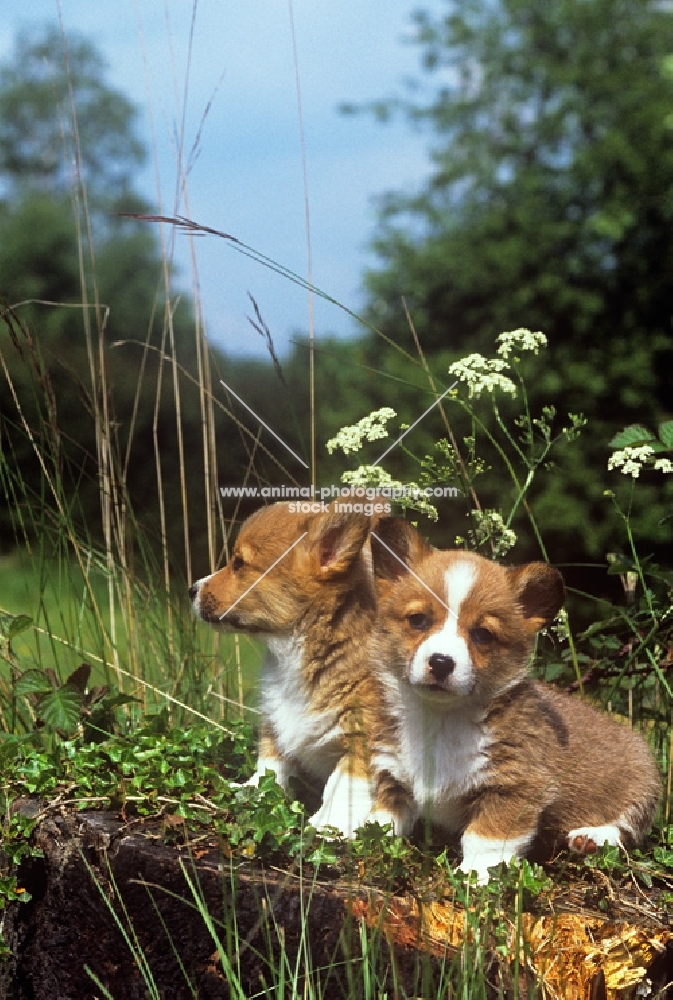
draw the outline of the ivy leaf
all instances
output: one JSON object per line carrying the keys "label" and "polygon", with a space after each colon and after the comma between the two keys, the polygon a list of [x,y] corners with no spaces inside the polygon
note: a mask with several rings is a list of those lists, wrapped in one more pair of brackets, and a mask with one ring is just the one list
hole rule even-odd
{"label": "ivy leaf", "polygon": [[0,734],[0,772],[4,772],[7,766],[11,764],[18,755],[23,745],[30,736],[20,736]]}
{"label": "ivy leaf", "polygon": [[48,693],[40,700],[39,709],[39,714],[45,725],[52,729],[71,733],[76,727],[80,719],[82,703],[82,694],[74,687],[66,683],[61,687]]}
{"label": "ivy leaf", "polygon": [[665,867],[673,868],[673,851],[669,848],[659,847],[655,847],[653,852],[655,860],[660,864],[667,866]]}
{"label": "ivy leaf", "polygon": [[656,440],[655,435],[647,428],[642,425],[633,424],[628,426],[614,436],[609,443],[609,446],[614,448],[635,447],[650,443]]}

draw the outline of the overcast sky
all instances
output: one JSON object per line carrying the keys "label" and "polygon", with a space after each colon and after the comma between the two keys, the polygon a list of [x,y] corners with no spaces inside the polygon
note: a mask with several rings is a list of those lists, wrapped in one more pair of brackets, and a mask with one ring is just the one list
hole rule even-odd
{"label": "overcast sky", "polygon": [[[291,0],[244,0],[197,0],[190,63],[188,68],[189,39],[194,6],[191,0],[53,0],[9,1],[0,28],[0,58],[10,52],[17,30],[62,18],[65,30],[76,29],[92,39],[109,63],[109,80],[140,106],[140,135],[157,152],[138,181],[140,190],[167,214],[180,213],[228,233],[305,278],[308,262],[302,160],[291,16],[293,12],[304,125],[314,283],[356,313],[362,304],[361,274],[375,260],[367,248],[377,222],[373,199],[388,189],[414,189],[428,172],[427,139],[401,121],[382,126],[366,115],[343,117],[337,109],[342,102],[364,102],[400,93],[406,76],[419,76],[418,47],[403,43],[409,37],[414,0]],[[232,353],[264,354],[264,344],[245,318],[251,310],[247,292],[253,293],[280,352],[285,350],[293,333],[308,330],[308,293],[270,270],[241,256],[223,241],[209,237],[196,241],[200,287],[209,337]],[[176,149],[184,106],[186,153],[192,149],[199,133],[198,154],[188,176],[188,203],[176,201]],[[357,332],[356,322],[336,307],[317,298],[314,304],[315,334]],[[191,288],[188,240],[180,235],[176,252],[184,288]],[[441,0],[426,0],[424,8],[441,9]]]}

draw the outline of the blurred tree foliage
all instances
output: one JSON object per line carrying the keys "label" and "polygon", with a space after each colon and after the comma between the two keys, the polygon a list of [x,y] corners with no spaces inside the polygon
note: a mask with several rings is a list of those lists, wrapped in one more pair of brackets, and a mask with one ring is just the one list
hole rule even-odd
{"label": "blurred tree foliage", "polygon": [[92,43],[76,36],[64,39],[56,28],[50,27],[36,35],[22,33],[17,39],[14,53],[0,69],[0,172],[4,196],[15,199],[24,191],[68,195],[72,192],[75,169],[85,185],[92,209],[113,211],[129,196],[133,201],[133,174],[146,158],[145,148],[135,134],[136,108],[119,92],[104,83],[105,63]]}
{"label": "blurred tree foliage", "polygon": [[[432,136],[432,174],[415,195],[393,193],[383,197],[376,243],[382,265],[367,275],[368,319],[388,340],[370,334],[346,343],[320,337],[316,353],[318,485],[338,482],[341,471],[378,458],[383,448],[374,443],[349,459],[325,454],[324,444],[339,428],[384,405],[397,410],[391,433],[414,421],[435,398],[400,301],[405,296],[436,388],[447,388],[449,362],[474,350],[492,355],[497,333],[522,326],[545,331],[551,347],[527,366],[533,413],[554,402],[560,423],[568,411],[585,413],[590,422],[582,438],[557,454],[558,468],[534,484],[532,503],[551,557],[558,562],[595,559],[624,544],[623,529],[602,494],[606,487],[628,491],[624,476],[606,471],[607,443],[616,430],[633,421],[653,426],[670,413],[673,377],[669,278],[673,257],[673,17],[666,4],[644,0],[447,0],[445,16],[415,15],[416,39],[427,76],[404,100],[381,101],[373,110],[382,118],[399,111]],[[189,297],[175,295],[153,228],[121,214],[148,210],[133,185],[146,151],[136,135],[136,108],[106,83],[102,58],[88,41],[50,31],[18,39],[14,54],[0,69],[0,291],[26,323],[52,385],[61,437],[60,469],[69,483],[82,528],[100,537],[101,523],[94,402],[108,401],[115,446],[144,537],[158,539],[160,526],[156,453],[160,453],[169,541],[178,567],[183,557],[181,467],[188,484],[190,532],[196,573],[208,572],[201,401],[192,380],[198,373],[196,325]],[[296,463],[216,380],[221,376],[307,462],[309,457],[308,344],[300,339],[278,373],[268,361],[239,361],[212,353],[219,484],[259,486],[311,481]],[[666,546],[673,485],[644,472],[633,500],[634,531],[647,547]],[[4,387],[0,395],[0,449],[38,495],[41,472],[26,436],[17,431],[17,409]],[[394,476],[411,480],[445,428],[436,408],[383,463]],[[32,428],[39,428],[36,386],[0,322],[0,347]],[[464,533],[469,500],[449,503],[431,537],[441,545]],[[507,504],[502,470],[494,463],[476,484],[483,506]],[[180,367],[182,454],[177,437],[172,366],[160,358],[172,340]],[[459,439],[472,430],[447,398],[444,409]],[[0,504],[0,545],[14,542],[8,506]],[[222,501],[224,517],[243,516],[260,503]],[[538,554],[521,524],[521,539],[513,557]]]}
{"label": "blurred tree foliage", "polygon": [[[673,408],[673,361],[671,277],[673,265],[673,10],[656,0],[447,0],[443,14],[415,13],[415,36],[426,77],[413,85],[404,98],[382,101],[369,108],[382,120],[398,112],[432,135],[432,172],[416,193],[390,193],[382,199],[376,247],[382,265],[367,275],[370,320],[386,334],[413,352],[413,343],[399,297],[405,296],[426,354],[449,350],[454,358],[476,350],[492,356],[496,334],[523,326],[547,333],[551,348],[529,367],[532,409],[554,402],[561,417],[569,411],[585,413],[590,422],[579,443],[573,443],[534,501],[553,558],[603,557],[606,549],[623,541],[622,528],[611,519],[602,491],[628,488],[622,476],[606,472],[607,441],[630,421],[657,425]],[[669,543],[673,485],[650,473],[639,481],[632,512],[636,534],[651,546]],[[371,339],[369,358],[380,358],[382,341]],[[431,365],[448,385],[446,369]],[[491,483],[493,498],[503,484]]]}

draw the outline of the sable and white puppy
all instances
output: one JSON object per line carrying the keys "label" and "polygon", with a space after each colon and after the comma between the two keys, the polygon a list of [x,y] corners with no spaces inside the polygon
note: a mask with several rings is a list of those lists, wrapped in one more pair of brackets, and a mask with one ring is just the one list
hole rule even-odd
{"label": "sable and white puppy", "polygon": [[335,826],[347,837],[363,824],[372,807],[368,739],[372,714],[381,712],[382,692],[363,654],[375,622],[375,595],[369,548],[370,516],[331,510],[325,513],[298,514],[294,504],[278,503],[255,512],[242,526],[227,567],[195,583],[190,590],[195,612],[215,628],[252,634],[265,641],[269,652],[261,674],[262,727],[256,772],[249,781],[256,782],[269,769],[275,772],[277,782],[286,789],[291,776],[302,773],[326,784],[321,808],[310,820],[315,827]]}
{"label": "sable and white puppy", "polygon": [[377,807],[369,818],[392,823],[397,832],[406,833],[423,814],[447,830],[462,834],[463,871],[476,871],[480,881],[488,881],[488,867],[527,854],[533,846],[563,837],[571,848],[585,853],[604,843],[633,846],[648,832],[660,797],[660,778],[650,751],[640,735],[583,702],[526,676],[536,632],[552,620],[564,601],[564,586],[559,572],[541,561],[508,569],[467,551],[433,551],[406,522],[395,517],[377,524],[371,542],[378,589],[378,623],[371,656],[384,682],[394,725],[381,735],[373,761],[377,777]]}

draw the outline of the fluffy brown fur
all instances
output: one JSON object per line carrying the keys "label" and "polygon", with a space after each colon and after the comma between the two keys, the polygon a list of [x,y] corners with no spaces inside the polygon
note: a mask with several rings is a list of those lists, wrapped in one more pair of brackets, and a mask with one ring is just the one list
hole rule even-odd
{"label": "fluffy brown fur", "polygon": [[527,665],[537,631],[552,620],[562,605],[565,592],[560,574],[544,562],[506,568],[467,551],[434,551],[403,521],[393,518],[378,525],[371,545],[379,595],[378,626],[372,645],[372,659],[384,683],[393,724],[380,737],[374,762],[378,777],[377,801],[383,805],[375,819],[390,820],[403,832],[423,813],[445,828],[462,834],[465,869],[474,868],[484,880],[489,865],[562,837],[575,849],[589,851],[605,840],[631,846],[642,840],[650,825],[660,797],[660,779],[652,756],[642,736],[585,703],[527,676]]}
{"label": "fluffy brown fur", "polygon": [[363,654],[375,622],[375,597],[368,544],[371,519],[367,515],[332,511],[314,514],[297,514],[288,502],[257,510],[242,526],[227,567],[195,584],[190,591],[197,615],[217,629],[255,634],[264,639],[270,651],[261,676],[262,726],[256,780],[270,768],[284,788],[293,774],[309,775],[326,784],[323,806],[313,818],[314,825],[334,825],[347,835],[363,823],[371,807],[368,739],[372,714],[381,711],[381,689]]}

